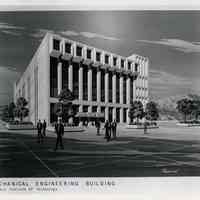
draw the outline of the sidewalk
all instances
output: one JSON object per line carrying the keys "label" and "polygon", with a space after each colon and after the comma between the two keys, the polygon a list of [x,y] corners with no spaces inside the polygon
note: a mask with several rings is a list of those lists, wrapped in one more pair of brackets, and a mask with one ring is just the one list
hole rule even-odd
{"label": "sidewalk", "polygon": [[[119,126],[118,125],[117,132],[117,140],[112,140],[108,143],[121,143],[128,142],[134,140],[134,138],[144,138],[155,139],[172,140],[193,141],[200,141],[200,127],[179,127],[175,125],[170,124],[169,126],[167,125],[162,125],[157,129],[149,129],[147,130],[147,134],[144,134],[144,130],[142,129],[126,129],[125,127]],[[65,132],[64,136],[63,137],[67,139],[69,139],[83,141],[103,143],[107,143],[105,137],[104,139],[105,130],[103,129],[100,130],[100,136],[97,135],[96,129],[95,127],[91,127],[89,128],[84,128],[84,131],[80,132]],[[14,133],[17,134],[33,135],[37,136],[37,130],[7,130],[0,122],[0,132]],[[51,131],[47,131],[46,133],[47,137],[51,137],[55,138],[56,136],[55,132]]]}

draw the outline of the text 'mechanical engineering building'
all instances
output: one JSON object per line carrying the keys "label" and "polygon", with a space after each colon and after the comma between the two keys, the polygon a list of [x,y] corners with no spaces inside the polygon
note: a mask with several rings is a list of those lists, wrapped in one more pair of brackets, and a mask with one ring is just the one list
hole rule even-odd
{"label": "text 'mechanical engineering building'", "polygon": [[38,119],[46,119],[49,125],[58,119],[55,113],[55,106],[58,101],[58,95],[63,88],[68,88],[74,92],[75,98],[73,102],[73,106],[77,114],[74,120],[74,124],[81,124],[83,119],[87,118],[92,120],[96,117],[100,116],[111,121],[115,119],[120,123],[129,123],[128,111],[132,100],[139,100],[145,105],[148,101],[148,72],[149,62],[148,58],[133,54],[131,57],[124,57],[74,41],[68,39],[59,35],[47,33],[25,71],[19,80],[15,83],[14,90],[14,101],[21,96],[25,97],[29,103],[29,120],[36,124]]}

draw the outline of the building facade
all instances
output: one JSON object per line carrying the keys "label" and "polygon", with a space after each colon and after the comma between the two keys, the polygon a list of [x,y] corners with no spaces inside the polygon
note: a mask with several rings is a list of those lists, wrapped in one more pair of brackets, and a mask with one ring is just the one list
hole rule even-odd
{"label": "building facade", "polygon": [[104,120],[115,120],[120,123],[129,123],[130,121],[128,114],[131,100],[140,100],[145,106],[148,101],[148,75],[149,59],[135,54],[129,57],[125,57],[99,49],[53,34],[47,33],[25,71],[19,80],[15,83],[14,90],[14,101],[21,96],[25,97],[29,103],[29,120],[36,123],[38,119],[46,119],[49,124],[57,120],[55,113],[55,107],[58,100],[57,96],[63,88],[67,88],[74,92],[75,98],[73,102],[73,107],[77,114],[74,120],[78,124],[82,124],[81,116],[87,116],[90,118],[99,115],[103,116]]}

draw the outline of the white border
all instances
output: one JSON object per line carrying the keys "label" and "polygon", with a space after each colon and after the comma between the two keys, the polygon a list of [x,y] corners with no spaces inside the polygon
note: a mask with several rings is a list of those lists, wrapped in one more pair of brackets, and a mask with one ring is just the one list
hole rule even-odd
{"label": "white border", "polygon": [[179,10],[200,10],[200,0],[189,0],[191,1],[185,0],[1,0],[0,2],[1,8],[0,6],[0,11],[4,11],[35,10],[125,10]]}
{"label": "white border", "polygon": [[[173,199],[180,200],[178,199],[184,200],[188,199],[193,200],[200,198],[200,194],[199,190],[200,186],[200,177],[174,177],[172,178],[127,178],[124,184],[125,189],[121,187],[116,190],[120,193],[98,193],[98,196],[94,193],[85,193],[80,191],[74,194],[53,194],[53,193],[45,195],[37,194],[25,194],[21,195],[11,194],[8,195],[0,194],[0,198],[3,200],[9,200],[13,199],[18,200],[37,199],[42,200],[46,199],[50,200],[61,199],[82,199],[80,200],[88,199],[86,200],[95,199],[116,199],[114,200],[122,199],[141,200],[145,199],[152,200],[164,200]],[[93,0],[67,0],[28,0],[0,0],[0,11],[4,11],[43,10],[178,10],[200,10],[200,1],[196,0],[172,0],[168,1],[164,0],[139,0],[135,1],[131,0],[101,0],[97,1]]]}

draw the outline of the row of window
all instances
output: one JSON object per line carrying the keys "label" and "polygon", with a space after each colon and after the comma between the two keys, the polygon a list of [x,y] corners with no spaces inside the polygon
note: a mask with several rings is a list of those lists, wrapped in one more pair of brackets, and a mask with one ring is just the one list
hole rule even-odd
{"label": "row of window", "polygon": [[138,96],[136,96],[136,99],[139,100],[148,100],[148,97]]}
{"label": "row of window", "polygon": [[141,90],[146,90],[147,91],[149,89],[141,87],[136,87],[136,89]]}
{"label": "row of window", "polygon": [[[57,62],[58,62],[56,58],[50,57],[50,96],[53,97],[57,97],[58,87],[58,83],[57,85],[58,80],[57,73]],[[80,98],[79,97],[79,68],[78,64],[74,63],[73,64],[73,91],[76,99]],[[83,69],[83,100],[88,100],[88,70],[85,66]],[[97,70],[92,70],[92,101],[96,101],[97,99]],[[69,64],[68,62],[64,62],[64,67],[62,67],[62,87],[64,88],[68,88],[68,70]],[[105,71],[101,69],[101,82],[100,80],[101,86],[101,102],[105,102]],[[112,96],[113,88],[112,77],[112,73],[110,72],[108,77],[109,83],[108,96],[108,100],[111,104],[113,100]],[[120,76],[117,75],[116,80],[116,103],[120,103]],[[126,95],[127,97],[126,90],[126,77],[124,77],[123,80],[123,103],[126,104]],[[133,81],[130,81],[130,98],[133,99]]]}
{"label": "row of window", "polygon": [[[53,39],[53,49],[58,51],[62,50],[59,48],[61,48],[60,44],[60,40],[56,39]],[[83,47],[78,45],[76,45],[76,50],[75,48],[76,56],[82,57],[83,55]],[[68,42],[66,42],[65,45],[65,53],[72,54],[72,43]],[[97,62],[101,62],[101,58],[102,54],[100,51],[96,51],[95,56],[95,61]],[[88,48],[86,50],[86,59],[92,59],[92,49]],[[110,64],[110,56],[109,54],[105,54],[104,56],[104,60],[105,64]],[[112,59],[113,66],[117,66],[117,62],[118,60],[117,56],[113,56]],[[125,59],[121,59],[120,64],[121,68],[125,68]],[[128,61],[127,64],[127,69],[130,70],[131,70],[132,64],[134,62]],[[135,67],[134,71],[138,72],[138,63],[135,63]]]}

